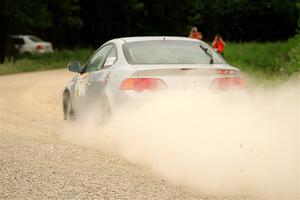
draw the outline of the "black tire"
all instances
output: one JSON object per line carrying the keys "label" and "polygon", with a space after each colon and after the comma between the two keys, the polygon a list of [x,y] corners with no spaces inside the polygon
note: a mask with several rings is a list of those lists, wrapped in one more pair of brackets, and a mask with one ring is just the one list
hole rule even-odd
{"label": "black tire", "polygon": [[111,110],[107,99],[106,98],[102,98],[101,101],[101,124],[106,124],[109,120],[111,116]]}
{"label": "black tire", "polygon": [[66,120],[71,121],[75,119],[75,115],[72,104],[70,96],[68,92],[67,91],[64,95],[63,106],[64,116],[64,120]]}
{"label": "black tire", "polygon": [[32,56],[33,55],[29,52],[25,52],[21,54],[21,57],[26,58],[31,58]]}

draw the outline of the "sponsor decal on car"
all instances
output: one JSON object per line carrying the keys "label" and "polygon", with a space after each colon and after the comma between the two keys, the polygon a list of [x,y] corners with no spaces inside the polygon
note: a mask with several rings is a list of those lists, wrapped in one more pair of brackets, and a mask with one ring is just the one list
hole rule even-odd
{"label": "sponsor decal on car", "polygon": [[75,86],[75,96],[85,96],[86,92],[86,84],[88,75],[89,74],[85,73],[81,75],[80,75],[77,80]]}

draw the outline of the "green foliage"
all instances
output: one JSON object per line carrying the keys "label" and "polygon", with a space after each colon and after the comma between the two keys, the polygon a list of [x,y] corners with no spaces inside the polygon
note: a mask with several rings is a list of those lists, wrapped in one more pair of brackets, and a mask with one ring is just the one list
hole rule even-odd
{"label": "green foliage", "polygon": [[[187,36],[192,26],[197,26],[199,30],[203,33],[204,40],[212,40],[216,33],[220,33],[225,40],[234,41],[271,41],[284,40],[295,35],[297,26],[298,15],[296,5],[296,0],[289,0],[285,1],[277,0],[255,0],[233,0],[229,1],[219,0],[212,1],[204,0],[125,0],[114,0],[113,3],[104,3],[101,1],[93,0],[87,1],[81,0],[81,17],[83,21],[82,36],[82,42],[97,47],[101,44],[109,39],[126,36],[157,35],[172,35]],[[93,10],[93,12],[88,11]]]}
{"label": "green foliage", "polygon": [[81,61],[83,64],[87,60],[94,50],[92,49],[82,49],[68,50],[66,49],[64,50],[57,51],[51,54],[39,55],[33,56],[29,58],[22,58],[18,59],[15,63],[11,62],[7,62],[3,64],[0,64],[0,75],[10,74],[23,72],[27,72],[45,70],[61,68],[67,67],[66,66],[69,60],[70,61],[74,60]]}
{"label": "green foliage", "polygon": [[78,12],[80,8],[78,4],[78,0],[5,0],[1,0],[0,15],[0,63],[4,63],[5,57],[10,57],[13,52],[13,48],[10,36],[14,34],[32,34],[54,42],[54,46],[77,46],[80,39],[79,33],[82,26],[82,21],[78,16]]}
{"label": "green foliage", "polygon": [[51,38],[56,47],[61,47],[72,46],[70,47],[78,46],[78,42],[80,39],[80,30],[83,26],[83,22],[79,16],[80,7],[77,0],[48,0],[48,9],[51,14],[52,27],[46,30],[46,32],[51,34]]}
{"label": "green foliage", "polygon": [[[289,37],[294,36],[295,32],[297,17],[297,13],[295,0],[289,0],[285,1],[277,0],[255,0],[257,1],[249,0],[235,0],[227,1],[221,0],[209,1],[201,0],[202,6],[195,6],[193,13],[200,14],[202,18],[202,20],[195,24],[202,29],[205,38],[209,40],[213,39],[214,35],[218,32],[222,35],[224,39],[232,41],[272,41],[282,39],[286,39]],[[195,5],[199,4],[199,0],[192,1]]]}
{"label": "green foliage", "polygon": [[253,42],[247,43],[227,43],[225,51],[225,58],[230,64],[235,66],[239,68],[245,72],[251,74],[258,74],[262,77],[273,77],[275,76],[288,77],[294,73],[300,71],[300,37],[294,37],[285,42],[265,43],[257,43]]}
{"label": "green foliage", "polygon": [[42,28],[46,28],[50,26],[50,22],[49,13],[47,9],[47,3],[43,0],[13,0],[15,1],[7,0],[2,0],[1,3],[0,15],[3,21],[1,22],[6,29],[0,32],[7,31],[10,33],[16,33],[20,31],[24,32],[28,32],[35,29]]}
{"label": "green foliage", "polygon": [[298,32],[300,35],[300,0],[297,1],[298,15]]}
{"label": "green foliage", "polygon": [[196,25],[203,34],[205,40],[212,40],[215,34],[219,32],[225,40],[234,41],[271,41],[284,40],[295,35],[297,26],[300,22],[300,0],[254,0],[231,0],[229,1],[219,0],[212,1],[206,0],[112,0],[112,1],[86,0],[1,0],[0,15],[0,57],[5,49],[1,46],[6,46],[6,52],[8,44],[9,34],[33,34],[38,36],[53,43],[55,47],[75,47],[83,44],[89,46],[98,47],[106,41],[113,38],[128,36],[147,35],[172,35],[187,36],[191,27]]}
{"label": "green foliage", "polygon": [[296,42],[297,45],[289,51],[288,55],[289,57],[289,61],[290,62],[286,63],[285,67],[287,70],[289,74],[293,74],[295,72],[299,72],[300,70],[300,35],[299,35],[295,37],[294,42]]}

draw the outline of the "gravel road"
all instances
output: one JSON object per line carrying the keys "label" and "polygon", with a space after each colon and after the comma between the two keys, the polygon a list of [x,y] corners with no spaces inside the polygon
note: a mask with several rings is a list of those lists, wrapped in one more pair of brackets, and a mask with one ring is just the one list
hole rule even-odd
{"label": "gravel road", "polygon": [[73,75],[65,70],[55,70],[53,71],[39,72],[5,76],[0,77],[0,177],[0,199],[118,199],[233,199],[224,197],[217,197],[213,195],[203,194],[199,191],[194,191],[185,187],[173,185],[152,174],[147,168],[130,163],[115,155],[110,155],[88,147],[75,145],[59,139],[57,132],[63,124],[61,105],[61,97],[63,88]]}

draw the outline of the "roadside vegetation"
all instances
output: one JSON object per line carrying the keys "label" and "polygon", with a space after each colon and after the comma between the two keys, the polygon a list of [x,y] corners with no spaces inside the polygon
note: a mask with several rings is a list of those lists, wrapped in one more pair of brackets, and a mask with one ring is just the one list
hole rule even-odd
{"label": "roadside vegetation", "polygon": [[68,62],[71,61],[75,60],[80,61],[83,63],[90,57],[94,50],[92,49],[84,48],[80,48],[82,49],[67,50],[69,49],[58,50],[53,53],[49,54],[42,55],[38,55],[27,57],[22,57],[18,58],[15,62],[11,61],[7,61],[3,64],[0,64],[0,75],[12,74],[16,73],[36,71],[47,70],[53,69],[64,68],[66,67]]}
{"label": "roadside vegetation", "polygon": [[[248,74],[254,75],[260,79],[286,78],[295,73],[300,71],[300,36],[295,37],[283,42],[263,43],[250,42],[242,43],[232,43],[228,42],[225,49],[225,58],[230,64],[239,68]],[[53,52],[55,53],[41,56],[33,56],[29,58],[20,58],[14,62],[7,61],[3,64],[0,64],[0,75],[3,75],[16,73],[52,69],[65,68],[68,62],[72,60],[78,60],[84,63],[89,57],[93,53],[94,49],[82,48],[83,49],[67,50],[60,50]]]}
{"label": "roadside vegetation", "polygon": [[240,43],[227,43],[225,50],[225,58],[230,64],[239,68],[243,71],[250,75],[254,75],[260,79],[279,78],[277,77],[284,78],[290,77],[293,74],[300,71],[300,35],[283,42],[258,43],[254,42]]}

